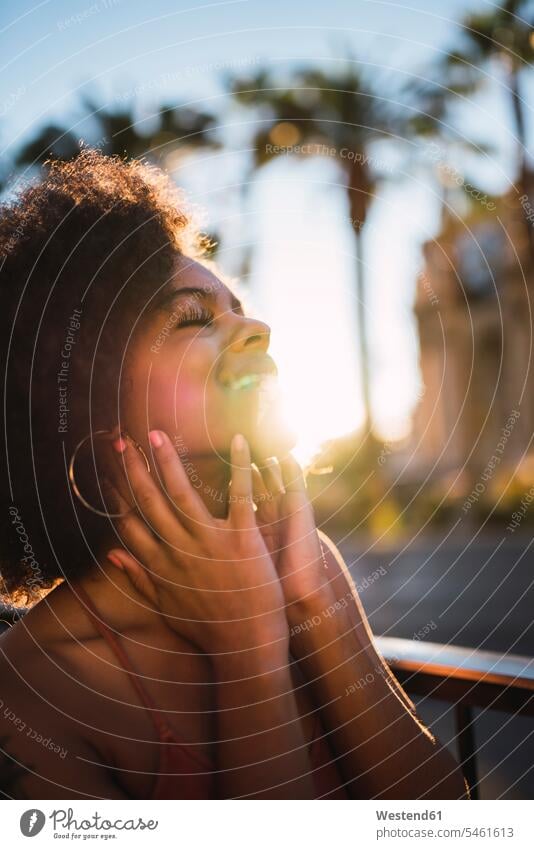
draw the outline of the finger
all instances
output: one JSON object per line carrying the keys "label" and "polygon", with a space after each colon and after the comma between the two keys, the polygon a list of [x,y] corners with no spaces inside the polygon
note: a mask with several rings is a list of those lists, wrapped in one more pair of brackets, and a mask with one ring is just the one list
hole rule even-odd
{"label": "finger", "polygon": [[275,563],[280,553],[281,537],[279,502],[279,497],[274,498],[264,484],[262,476],[259,470],[252,466],[253,488],[257,502],[256,521],[261,534],[269,552]]}
{"label": "finger", "polygon": [[266,486],[262,475],[258,468],[252,465],[252,474],[253,496],[257,508],[256,515],[256,522],[264,524],[269,524],[275,521],[278,517],[278,503]]}
{"label": "finger", "polygon": [[[113,449],[112,442],[120,436],[120,433],[114,432],[110,438],[102,441],[102,446],[99,461],[102,465],[104,480],[111,484],[115,493],[118,492],[127,509],[135,509],[134,501],[130,487],[122,471],[119,467],[115,459],[115,453]],[[112,512],[119,512],[125,509],[124,505],[118,509],[116,509]],[[110,498],[114,498],[113,493],[109,491]],[[102,489],[104,493],[104,485]]]}
{"label": "finger", "polygon": [[121,436],[112,443],[114,449],[117,465],[123,472],[136,508],[156,535],[169,544],[185,547],[187,543],[189,536],[165,497],[148,471],[144,460],[129,438]]}
{"label": "finger", "polygon": [[306,494],[306,482],[301,467],[292,455],[288,454],[283,458],[279,460],[280,467],[283,483],[286,493],[295,492]]}
{"label": "finger", "polygon": [[273,457],[268,459],[262,467],[262,473],[267,486],[270,490],[274,497],[285,494],[285,489],[280,466],[276,458]]}
{"label": "finger", "polygon": [[180,515],[180,519],[191,531],[195,531],[195,525],[202,527],[211,523],[212,517],[197,491],[194,489],[174,446],[166,433],[159,430],[152,430],[149,435],[150,441],[161,477],[164,491]]}
{"label": "finger", "polygon": [[237,433],[232,439],[231,448],[231,460],[232,472],[229,499],[229,517],[236,526],[242,528],[251,527],[255,522],[253,503],[251,457],[248,444],[244,436]]}
{"label": "finger", "polygon": [[289,454],[280,460],[280,467],[286,493],[282,500],[283,505],[282,509],[284,513],[298,514],[298,518],[310,526],[315,527],[315,519],[312,507],[308,497],[305,479],[301,468],[297,461]]}
{"label": "finger", "polygon": [[253,463],[251,466],[252,479],[253,495],[254,501],[257,505],[257,506],[271,498],[271,493],[268,491],[261,473]]}
{"label": "finger", "polygon": [[134,510],[130,510],[113,519],[113,524],[118,544],[128,550],[133,557],[142,562],[156,565],[162,558],[161,544],[154,536],[142,518],[138,516]]}
{"label": "finger", "polygon": [[116,518],[115,514],[125,514],[135,509],[128,499],[121,492],[118,484],[115,479],[119,476],[116,470],[113,478],[108,474],[109,470],[106,470],[99,484],[103,501],[106,509],[110,514],[111,519]]}
{"label": "finger", "polygon": [[143,565],[126,550],[114,548],[107,553],[107,557],[114,566],[122,571],[124,571],[133,587],[153,606],[157,606],[158,600],[158,595],[156,587],[148,572]]}

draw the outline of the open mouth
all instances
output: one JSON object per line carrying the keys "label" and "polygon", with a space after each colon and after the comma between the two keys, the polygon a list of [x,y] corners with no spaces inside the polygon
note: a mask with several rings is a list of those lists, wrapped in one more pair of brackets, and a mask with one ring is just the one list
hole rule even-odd
{"label": "open mouth", "polygon": [[257,388],[262,383],[269,379],[273,379],[274,375],[253,373],[247,373],[227,382],[225,387],[233,391],[240,391]]}
{"label": "open mouth", "polygon": [[273,361],[269,359],[253,365],[246,369],[224,369],[219,376],[219,379],[224,388],[229,391],[238,392],[256,389],[275,382],[277,378],[277,370]]}

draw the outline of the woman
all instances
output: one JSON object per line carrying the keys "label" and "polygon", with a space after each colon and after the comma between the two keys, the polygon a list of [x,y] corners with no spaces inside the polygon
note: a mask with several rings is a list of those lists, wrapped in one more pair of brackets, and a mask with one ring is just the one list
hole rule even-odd
{"label": "woman", "polygon": [[246,314],[236,296],[202,257],[202,246],[181,196],[161,171],[84,150],[73,163],[51,163],[40,183],[29,187],[4,208],[0,228],[3,365],[6,415],[1,514],[8,519],[2,542],[2,584],[5,598],[31,609],[0,640],[0,731],[4,795],[19,798],[463,798],[467,791],[457,765],[417,719],[411,703],[379,655],[348,570],[332,543],[316,530],[301,471],[289,452],[294,442],[268,392],[276,368],[268,355],[269,327]]}

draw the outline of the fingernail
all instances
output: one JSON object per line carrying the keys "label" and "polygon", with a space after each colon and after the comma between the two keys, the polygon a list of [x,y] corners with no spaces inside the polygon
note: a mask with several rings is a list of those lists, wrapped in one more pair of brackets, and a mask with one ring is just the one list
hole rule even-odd
{"label": "fingernail", "polygon": [[113,441],[112,444],[113,448],[117,453],[122,454],[126,450],[127,444],[125,440],[121,436],[119,438]]}
{"label": "fingernail", "polygon": [[245,440],[242,434],[235,434],[233,439],[233,443],[234,447],[237,451],[241,451],[244,450],[245,446]]}
{"label": "fingernail", "polygon": [[124,571],[124,567],[122,563],[117,556],[111,553],[108,553],[107,556],[108,560],[116,567]]}
{"label": "fingernail", "polygon": [[163,444],[163,439],[161,434],[159,430],[154,430],[149,432],[149,438],[151,445],[155,448],[160,448]]}

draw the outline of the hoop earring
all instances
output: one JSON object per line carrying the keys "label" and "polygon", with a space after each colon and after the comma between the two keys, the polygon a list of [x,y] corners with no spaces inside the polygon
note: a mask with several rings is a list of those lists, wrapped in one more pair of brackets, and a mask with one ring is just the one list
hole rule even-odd
{"label": "hoop earring", "polygon": [[[68,468],[68,475],[71,486],[74,493],[83,506],[95,514],[105,518],[119,518],[125,516],[129,511],[118,513],[110,513],[97,509],[88,502],[81,493],[75,479],[74,466],[77,454],[85,443],[92,438],[106,434],[112,435],[112,431],[106,430],[98,430],[82,439],[75,448],[70,460]],[[141,445],[136,441],[125,431],[121,431],[120,435],[131,440],[134,446],[142,456],[146,465],[147,470],[150,474],[150,467],[148,459]]]}

